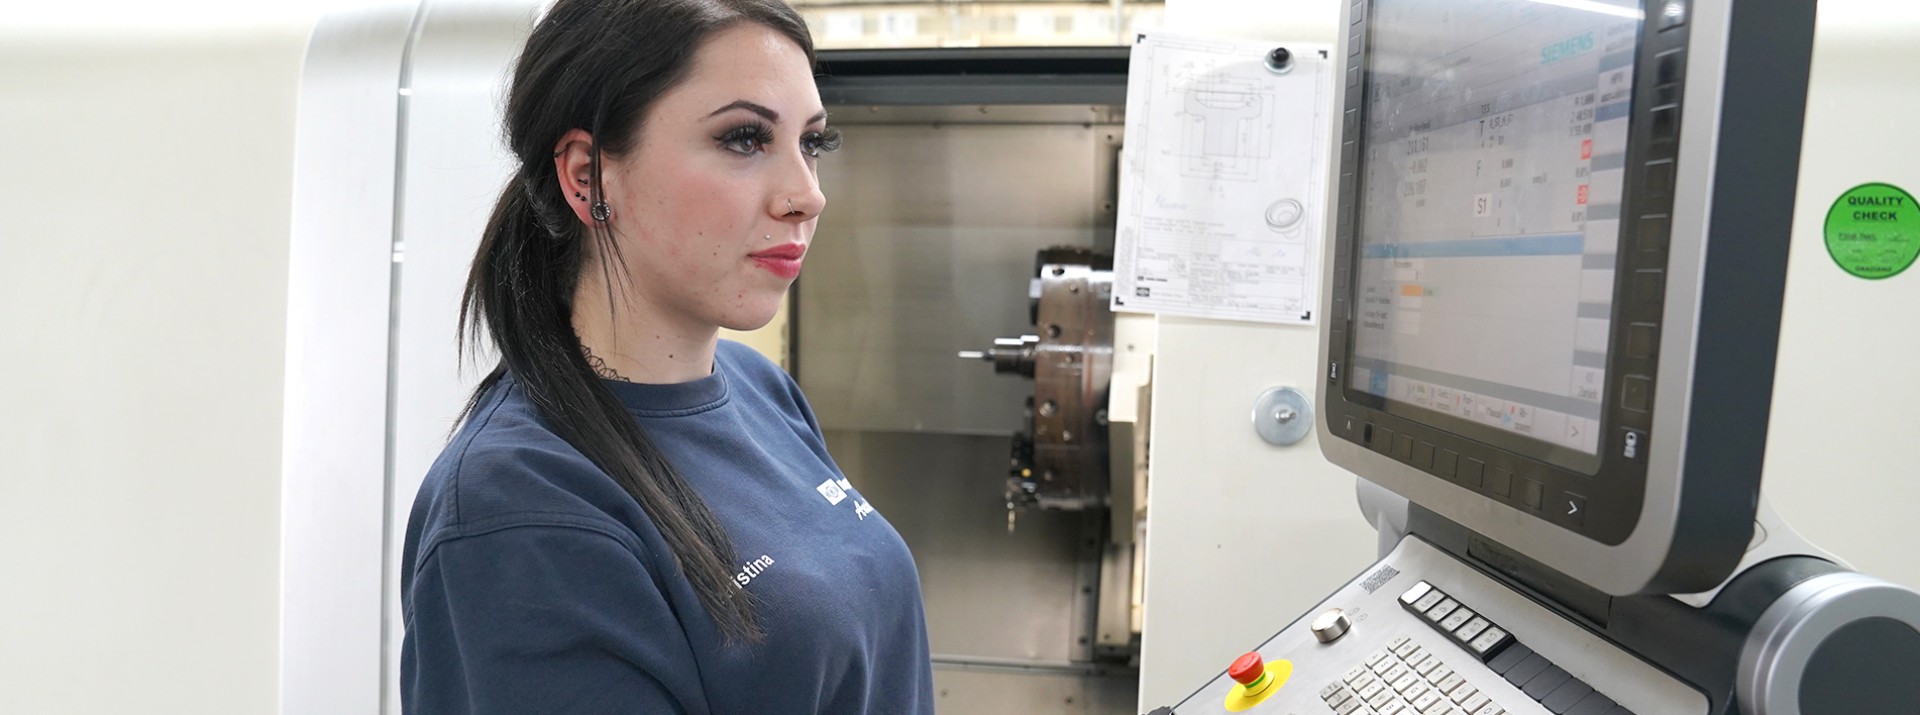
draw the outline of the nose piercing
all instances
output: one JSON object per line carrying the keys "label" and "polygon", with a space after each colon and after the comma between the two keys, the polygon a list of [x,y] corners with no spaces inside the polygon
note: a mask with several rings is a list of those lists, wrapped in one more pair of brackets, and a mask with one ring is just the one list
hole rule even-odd
{"label": "nose piercing", "polygon": [[771,241],[771,236],[769,235],[764,235],[766,236],[763,236],[763,240]]}
{"label": "nose piercing", "polygon": [[795,213],[793,208],[793,204],[791,199],[787,199],[787,206],[789,214]]}

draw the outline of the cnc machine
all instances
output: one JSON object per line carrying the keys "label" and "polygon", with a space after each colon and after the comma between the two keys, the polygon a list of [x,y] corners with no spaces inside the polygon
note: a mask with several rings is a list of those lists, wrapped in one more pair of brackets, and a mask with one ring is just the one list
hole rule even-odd
{"label": "cnc machine", "polygon": [[[1344,11],[1330,243],[1326,256],[1318,424],[1326,457],[1361,476],[1360,502],[1381,532],[1384,558],[1187,697],[1152,712],[1185,715],[1233,712],[1358,715],[1733,715],[1920,713],[1920,594],[1861,573],[1803,541],[1765,505],[1761,488],[1816,3],[1718,0],[1354,0]],[[1261,564],[1261,545],[1249,544],[1248,568]]]}

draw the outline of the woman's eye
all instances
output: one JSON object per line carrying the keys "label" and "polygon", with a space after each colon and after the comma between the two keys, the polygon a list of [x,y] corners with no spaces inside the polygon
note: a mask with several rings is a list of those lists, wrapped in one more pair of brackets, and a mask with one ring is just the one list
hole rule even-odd
{"label": "woman's eye", "polygon": [[838,130],[830,129],[824,132],[811,133],[802,138],[802,149],[811,157],[816,158],[836,150],[841,146],[841,135]]}
{"label": "woman's eye", "polygon": [[762,151],[772,140],[771,132],[765,128],[750,126],[742,126],[729,131],[717,138],[721,146],[729,151],[744,155],[749,155]]}

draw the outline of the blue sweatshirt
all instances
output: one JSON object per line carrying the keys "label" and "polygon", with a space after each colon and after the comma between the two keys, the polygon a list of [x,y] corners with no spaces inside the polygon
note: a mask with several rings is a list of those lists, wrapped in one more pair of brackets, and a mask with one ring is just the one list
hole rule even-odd
{"label": "blue sweatshirt", "polygon": [[404,544],[402,698],[407,715],[458,713],[916,714],[933,712],[928,643],[916,567],[899,534],[846,480],[827,453],[818,425],[795,383],[779,368],[743,345],[721,342],[710,377],[674,386],[606,382],[727,529],[739,557],[733,583],[752,594],[765,639],[758,644],[726,644],[650,518],[620,486],[551,430],[511,374],[490,390],[430,470],[413,506]]}

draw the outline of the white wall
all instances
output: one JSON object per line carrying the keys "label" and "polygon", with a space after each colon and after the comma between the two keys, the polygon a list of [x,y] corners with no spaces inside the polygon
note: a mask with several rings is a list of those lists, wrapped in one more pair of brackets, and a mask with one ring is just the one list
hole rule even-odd
{"label": "white wall", "polygon": [[1920,77],[1909,71],[1920,58],[1920,8],[1911,3],[1868,0],[1821,2],[1810,88],[1764,487],[1779,512],[1807,537],[1860,570],[1911,587],[1920,587],[1916,509],[1920,509],[1920,477],[1914,466],[1914,416],[1920,401],[1920,372],[1912,364],[1920,349],[1920,265],[1880,282],[1854,278],[1840,270],[1826,252],[1821,228],[1829,206],[1848,188],[1867,182],[1887,182],[1920,193],[1920,134],[1912,130],[1913,117],[1920,116]]}
{"label": "white wall", "polygon": [[[1293,386],[1312,395],[1317,361],[1317,328],[1161,317],[1155,366],[1141,690],[1141,710],[1172,704],[1226,668],[1231,661],[1292,621],[1375,559],[1376,538],[1357,508],[1354,477],[1321,458],[1316,435],[1288,448],[1272,447],[1258,438],[1250,422],[1254,399],[1269,386]],[[1339,4],[1322,0],[1167,0],[1165,29],[1184,34],[1334,44]]]}
{"label": "white wall", "polygon": [[225,29],[63,30],[9,23],[0,28],[0,239],[0,481],[0,713],[266,713],[275,706],[280,440],[293,100],[307,29],[296,22]]}

